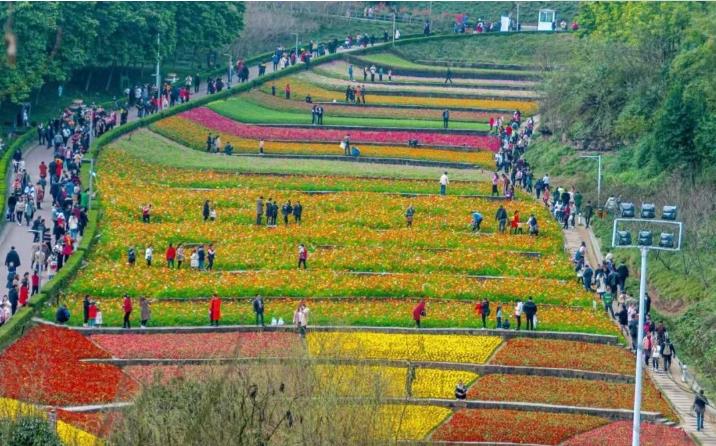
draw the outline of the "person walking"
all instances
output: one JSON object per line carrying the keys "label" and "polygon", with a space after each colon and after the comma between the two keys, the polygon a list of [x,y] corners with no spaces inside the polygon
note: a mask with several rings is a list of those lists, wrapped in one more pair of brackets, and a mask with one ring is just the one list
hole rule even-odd
{"label": "person walking", "polygon": [[670,372],[671,363],[672,359],[676,354],[675,348],[669,337],[668,333],[667,333],[662,344],[661,352],[664,362],[664,371],[668,373]]}
{"label": "person walking", "polygon": [[149,318],[150,320],[151,314],[150,301],[145,297],[140,297],[140,328],[146,328]]}
{"label": "person walking", "polygon": [[303,264],[303,269],[307,269],[307,261],[308,253],[306,248],[303,244],[299,244],[298,253],[298,268],[300,269]]}
{"label": "person walking", "polygon": [[416,324],[416,328],[421,328],[421,319],[427,315],[426,310],[426,299],[422,298],[419,302],[414,308],[412,313],[413,319]]}
{"label": "person walking", "polygon": [[149,245],[145,250],[145,260],[148,267],[152,266],[153,253],[153,249],[152,245]]}
{"label": "person walking", "polygon": [[299,304],[298,308],[295,311],[293,317],[293,322],[296,326],[299,332],[299,334],[303,339],[306,336],[308,320],[309,310],[306,305],[305,301],[302,300]]}
{"label": "person walking", "polygon": [[284,224],[287,226],[289,223],[289,216],[292,215],[293,211],[293,207],[290,200],[288,200],[282,207],[281,211],[283,216]]}
{"label": "person walking", "polygon": [[448,81],[451,85],[453,84],[452,77],[452,72],[450,67],[447,67],[444,84],[448,84]]}
{"label": "person walking", "polygon": [[123,328],[130,329],[131,327],[130,318],[133,308],[132,302],[130,297],[125,293],[123,300],[122,309],[124,314],[123,323]]}
{"label": "person walking", "polygon": [[409,205],[405,212],[406,226],[406,227],[411,228],[413,223],[414,213],[415,215],[415,209],[412,204],[409,204]]}
{"label": "person walking", "polygon": [[263,298],[259,295],[257,295],[252,302],[254,312],[256,317],[256,325],[263,327],[265,326],[264,321],[264,303]]}
{"label": "person walking", "polygon": [[261,222],[264,210],[264,205],[263,196],[261,196],[257,199],[256,206],[256,225],[261,225]]}
{"label": "person walking", "polygon": [[209,314],[210,326],[218,326],[221,318],[221,300],[218,295],[214,293],[211,298],[209,304]]}
{"label": "person walking", "polygon": [[704,427],[704,418],[706,406],[709,404],[707,399],[704,394],[704,390],[702,388],[696,396],[692,408],[696,415],[696,422],[697,432],[703,431]]}
{"label": "person walking", "polygon": [[445,171],[440,178],[439,182],[440,184],[440,195],[446,195],[447,187],[449,183],[448,173],[449,172]]}
{"label": "person walking", "polygon": [[450,114],[448,109],[444,109],[442,113],[443,124],[443,128],[446,129],[448,128]]}
{"label": "person walking", "polygon": [[587,228],[588,230],[593,214],[593,207],[591,201],[588,201],[585,207],[584,208],[585,228]]}
{"label": "person walking", "polygon": [[535,318],[538,310],[536,304],[533,302],[532,297],[529,297],[527,302],[523,303],[523,311],[525,315],[526,319],[527,330],[535,330],[536,328]]}

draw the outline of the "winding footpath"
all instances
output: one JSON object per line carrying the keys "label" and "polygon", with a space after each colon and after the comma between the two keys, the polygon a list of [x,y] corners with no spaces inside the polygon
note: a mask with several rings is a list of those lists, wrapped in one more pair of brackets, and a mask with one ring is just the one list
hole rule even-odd
{"label": "winding footpath", "polygon": [[[698,441],[701,446],[716,446],[716,411],[713,407],[707,406],[704,424],[704,431],[696,432],[696,419],[692,407],[695,396],[694,392],[682,381],[682,374],[680,368],[681,363],[678,357],[672,363],[668,373],[660,369],[657,373],[650,367],[644,367],[651,379],[659,389],[670,401],[681,422],[680,426],[689,434]],[[587,247],[587,262],[593,265],[600,264],[603,259],[598,241],[591,229],[585,229],[582,225],[574,229],[564,230],[565,242],[565,250],[572,256],[579,247],[581,242],[585,240]]]}

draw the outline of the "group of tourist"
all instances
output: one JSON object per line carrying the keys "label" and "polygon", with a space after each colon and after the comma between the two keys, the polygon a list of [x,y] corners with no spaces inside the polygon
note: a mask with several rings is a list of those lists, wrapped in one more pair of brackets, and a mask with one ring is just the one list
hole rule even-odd
{"label": "group of tourist", "polygon": [[[537,316],[538,308],[531,296],[525,301],[518,299],[515,301],[514,306],[515,330],[521,330],[523,318],[527,330],[531,331],[537,329]],[[488,329],[488,323],[491,312],[490,301],[486,298],[477,301],[474,308],[477,319],[482,323],[482,329]],[[497,303],[495,311],[495,321],[494,328],[499,330],[504,329],[506,330],[511,328],[509,317],[509,313],[504,312],[502,303]],[[427,317],[427,301],[424,297],[413,307],[412,316],[416,328],[421,328],[421,323],[423,318]]]}
{"label": "group of tourist", "polygon": [[288,226],[292,216],[295,224],[300,224],[302,218],[303,206],[300,201],[296,201],[292,204],[291,200],[286,201],[283,205],[279,206],[278,201],[270,197],[265,203],[262,195],[256,200],[256,225],[261,225],[264,214],[266,218],[266,225],[270,227],[277,226],[278,213],[280,209],[284,225]]}
{"label": "group of tourist", "polygon": [[[6,255],[5,264],[8,271],[6,284],[7,292],[0,303],[0,324],[5,323],[19,308],[28,304],[29,297],[39,292],[42,273],[47,273],[48,279],[52,279],[74,252],[88,222],[87,211],[89,204],[89,192],[81,189],[80,172],[83,154],[89,149],[89,132],[94,128],[104,132],[107,127],[99,124],[105,120],[105,113],[97,107],[77,107],[67,109],[59,116],[38,127],[38,144],[45,145],[54,155],[49,165],[42,161],[38,167],[37,180],[33,180],[20,150],[14,151],[12,159],[13,173],[11,188],[7,203],[6,220],[28,228],[32,238],[29,269],[20,276],[21,257],[13,245]],[[39,213],[45,201],[48,186],[52,204],[51,224]]]}
{"label": "group of tourist", "polygon": [[362,104],[366,104],[366,89],[365,85],[357,85],[355,86],[351,85],[347,85],[345,93],[345,103]]}

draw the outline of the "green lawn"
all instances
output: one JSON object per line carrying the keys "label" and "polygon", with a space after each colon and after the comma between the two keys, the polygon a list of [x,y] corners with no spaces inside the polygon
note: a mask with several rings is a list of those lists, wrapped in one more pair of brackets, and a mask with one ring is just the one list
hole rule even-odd
{"label": "green lawn", "polygon": [[[416,179],[434,179],[436,182],[444,169],[439,168],[336,161],[288,159],[212,155],[192,149],[169,140],[148,130],[141,129],[111,144],[125,150],[131,155],[152,164],[164,165],[177,168],[208,169],[223,171],[265,173],[346,176],[377,177]],[[450,180],[479,181],[486,181],[488,178],[486,173],[478,169],[450,170]]]}
{"label": "green lawn", "polygon": [[541,66],[546,63],[555,64],[567,59],[571,53],[576,36],[570,33],[550,33],[546,34],[526,33],[524,34],[514,34],[506,38],[502,36],[487,36],[483,38],[477,37],[470,39],[446,40],[423,42],[396,47],[396,52],[403,58],[397,57],[397,60],[426,61],[441,61],[450,60],[454,62],[508,64],[520,64],[534,66]]}
{"label": "green lawn", "polygon": [[[208,107],[220,114],[240,122],[270,124],[297,124],[310,125],[312,120],[309,111],[304,113],[284,111],[268,108],[243,96],[237,96],[226,100],[210,103]],[[412,128],[421,128],[442,129],[443,125],[442,120],[424,120],[354,117],[325,115],[323,125],[346,126]],[[451,129],[483,131],[489,130],[488,125],[484,123],[453,121],[450,125]]]}

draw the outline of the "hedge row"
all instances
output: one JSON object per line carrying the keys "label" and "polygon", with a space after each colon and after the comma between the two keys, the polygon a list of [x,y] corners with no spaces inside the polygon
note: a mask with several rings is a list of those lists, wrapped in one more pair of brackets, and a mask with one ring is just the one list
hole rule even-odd
{"label": "hedge row", "polygon": [[[56,299],[79,271],[96,238],[99,219],[101,214],[101,202],[96,197],[88,215],[88,224],[83,238],[77,250],[54,278],[42,287],[42,292],[34,296],[30,301],[30,305],[21,309],[5,324],[0,329],[0,348],[4,348],[21,335],[37,309],[48,303],[52,299]],[[297,64],[276,72],[271,73],[212,95],[208,95],[137,120],[115,128],[95,139],[85,159],[96,161],[102,147],[122,136],[159,120],[214,101],[223,99],[252,89],[262,84],[306,69],[305,65]],[[1,186],[6,194],[10,161],[15,148],[20,147],[25,148],[34,136],[34,132],[28,132],[9,146],[0,160],[0,168],[6,172],[6,182]],[[458,34],[448,34],[433,36],[405,37],[395,42],[395,45],[403,45],[430,40],[459,39],[472,38],[472,35]],[[311,65],[333,61],[344,57],[344,53],[335,53],[316,58]],[[384,50],[391,42],[353,51],[350,54],[364,54]],[[246,60],[250,63],[264,59],[265,54]]]}

